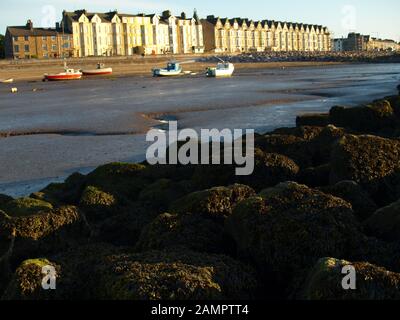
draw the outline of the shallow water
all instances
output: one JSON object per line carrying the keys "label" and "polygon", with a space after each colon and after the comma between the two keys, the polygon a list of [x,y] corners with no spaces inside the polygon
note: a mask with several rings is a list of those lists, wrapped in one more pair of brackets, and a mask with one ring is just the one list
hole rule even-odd
{"label": "shallow water", "polygon": [[146,148],[145,133],[150,127],[163,125],[157,120],[168,119],[178,119],[180,128],[252,128],[259,132],[269,131],[278,127],[295,125],[296,114],[327,111],[334,105],[354,105],[395,93],[400,77],[400,64],[379,64],[373,65],[354,65],[242,71],[229,79],[208,79],[202,76],[188,76],[171,79],[158,79],[149,77],[111,78],[62,83],[46,83],[36,82],[13,84],[19,88],[18,94],[8,93],[9,86],[1,85],[0,90],[0,133],[11,133],[16,136],[0,139],[0,192],[18,196],[25,195],[38,190],[50,182],[62,180],[71,173],[77,171],[85,173],[102,164],[114,161],[143,161]]}

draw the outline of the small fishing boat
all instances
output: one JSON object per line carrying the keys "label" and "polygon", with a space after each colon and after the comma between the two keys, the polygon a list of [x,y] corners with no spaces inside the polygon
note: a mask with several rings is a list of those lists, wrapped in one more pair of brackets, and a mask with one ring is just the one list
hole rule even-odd
{"label": "small fishing boat", "polygon": [[232,63],[224,62],[219,62],[216,67],[211,67],[207,68],[207,70],[206,75],[209,77],[231,77],[235,69],[233,64]]}
{"label": "small fishing boat", "polygon": [[14,79],[10,78],[8,79],[0,79],[0,82],[6,84],[15,82],[14,81]]}
{"label": "small fishing boat", "polygon": [[113,73],[113,69],[109,67],[110,68],[105,67],[105,65],[101,63],[98,63],[96,69],[87,69],[82,70],[83,75],[87,76],[102,75],[109,75]]}
{"label": "small fishing boat", "polygon": [[81,72],[78,70],[71,69],[69,68],[65,68],[65,71],[57,74],[45,74],[43,80],[54,81],[74,80],[78,80],[82,78],[82,72]]}
{"label": "small fishing boat", "polygon": [[153,69],[153,75],[154,77],[163,76],[177,76],[182,74],[183,70],[179,63],[171,63],[173,62],[169,63],[168,64],[166,68],[163,68]]}

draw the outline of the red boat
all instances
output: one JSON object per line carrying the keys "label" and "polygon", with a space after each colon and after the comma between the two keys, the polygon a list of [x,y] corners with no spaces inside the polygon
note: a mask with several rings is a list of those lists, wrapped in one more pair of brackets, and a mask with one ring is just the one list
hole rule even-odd
{"label": "red boat", "polygon": [[45,74],[43,80],[54,81],[74,80],[78,80],[82,78],[82,73],[78,70],[71,69],[67,68],[65,68],[65,71],[61,73],[55,74]]}
{"label": "red boat", "polygon": [[82,70],[83,75],[87,76],[102,75],[109,75],[113,73],[113,69],[111,68],[106,68],[104,64],[99,63],[98,65],[97,63],[97,67],[96,69],[92,69]]}

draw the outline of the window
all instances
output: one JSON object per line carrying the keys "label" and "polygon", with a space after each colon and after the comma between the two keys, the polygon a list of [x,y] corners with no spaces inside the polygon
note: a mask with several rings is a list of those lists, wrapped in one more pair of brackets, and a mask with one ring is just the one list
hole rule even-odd
{"label": "window", "polygon": [[62,38],[62,39],[66,41],[70,40],[69,36],[64,35]]}
{"label": "window", "polygon": [[48,58],[48,56],[49,58],[48,53],[43,53],[43,57],[46,58]]}
{"label": "window", "polygon": [[56,36],[52,36],[51,39],[52,41],[56,41]]}
{"label": "window", "polygon": [[47,36],[44,36],[43,35],[42,40],[47,41]]}
{"label": "window", "polygon": [[68,43],[64,43],[63,46],[63,48],[69,48],[70,46],[70,44]]}
{"label": "window", "polygon": [[19,53],[19,45],[15,45],[14,48],[14,52]]}
{"label": "window", "polygon": [[15,41],[18,41],[20,39],[17,37],[13,37],[14,42]]}
{"label": "window", "polygon": [[25,51],[25,52],[29,52],[30,50],[30,49],[29,45],[25,45],[25,49],[24,47]]}
{"label": "window", "polygon": [[29,36],[25,36],[24,39],[25,41],[29,41]]}
{"label": "window", "polygon": [[44,44],[42,47],[43,51],[47,51],[48,50],[47,45]]}
{"label": "window", "polygon": [[52,51],[56,51],[57,49],[57,45],[53,44],[52,47]]}

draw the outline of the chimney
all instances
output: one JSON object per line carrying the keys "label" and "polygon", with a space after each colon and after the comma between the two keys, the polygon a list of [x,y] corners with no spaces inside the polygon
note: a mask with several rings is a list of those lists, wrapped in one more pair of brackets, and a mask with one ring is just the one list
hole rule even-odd
{"label": "chimney", "polygon": [[214,20],[215,18],[215,16],[213,15],[208,15],[207,18],[207,20]]}
{"label": "chimney", "polygon": [[187,17],[186,13],[184,12],[182,12],[181,15],[181,19],[185,20]]}
{"label": "chimney", "polygon": [[56,24],[56,30],[60,30],[60,24],[58,21]]}
{"label": "chimney", "polygon": [[29,30],[33,30],[33,24],[32,20],[28,20],[26,26]]}
{"label": "chimney", "polygon": [[162,15],[163,18],[166,19],[170,18],[172,15],[171,11],[169,10],[167,10],[163,12]]}

